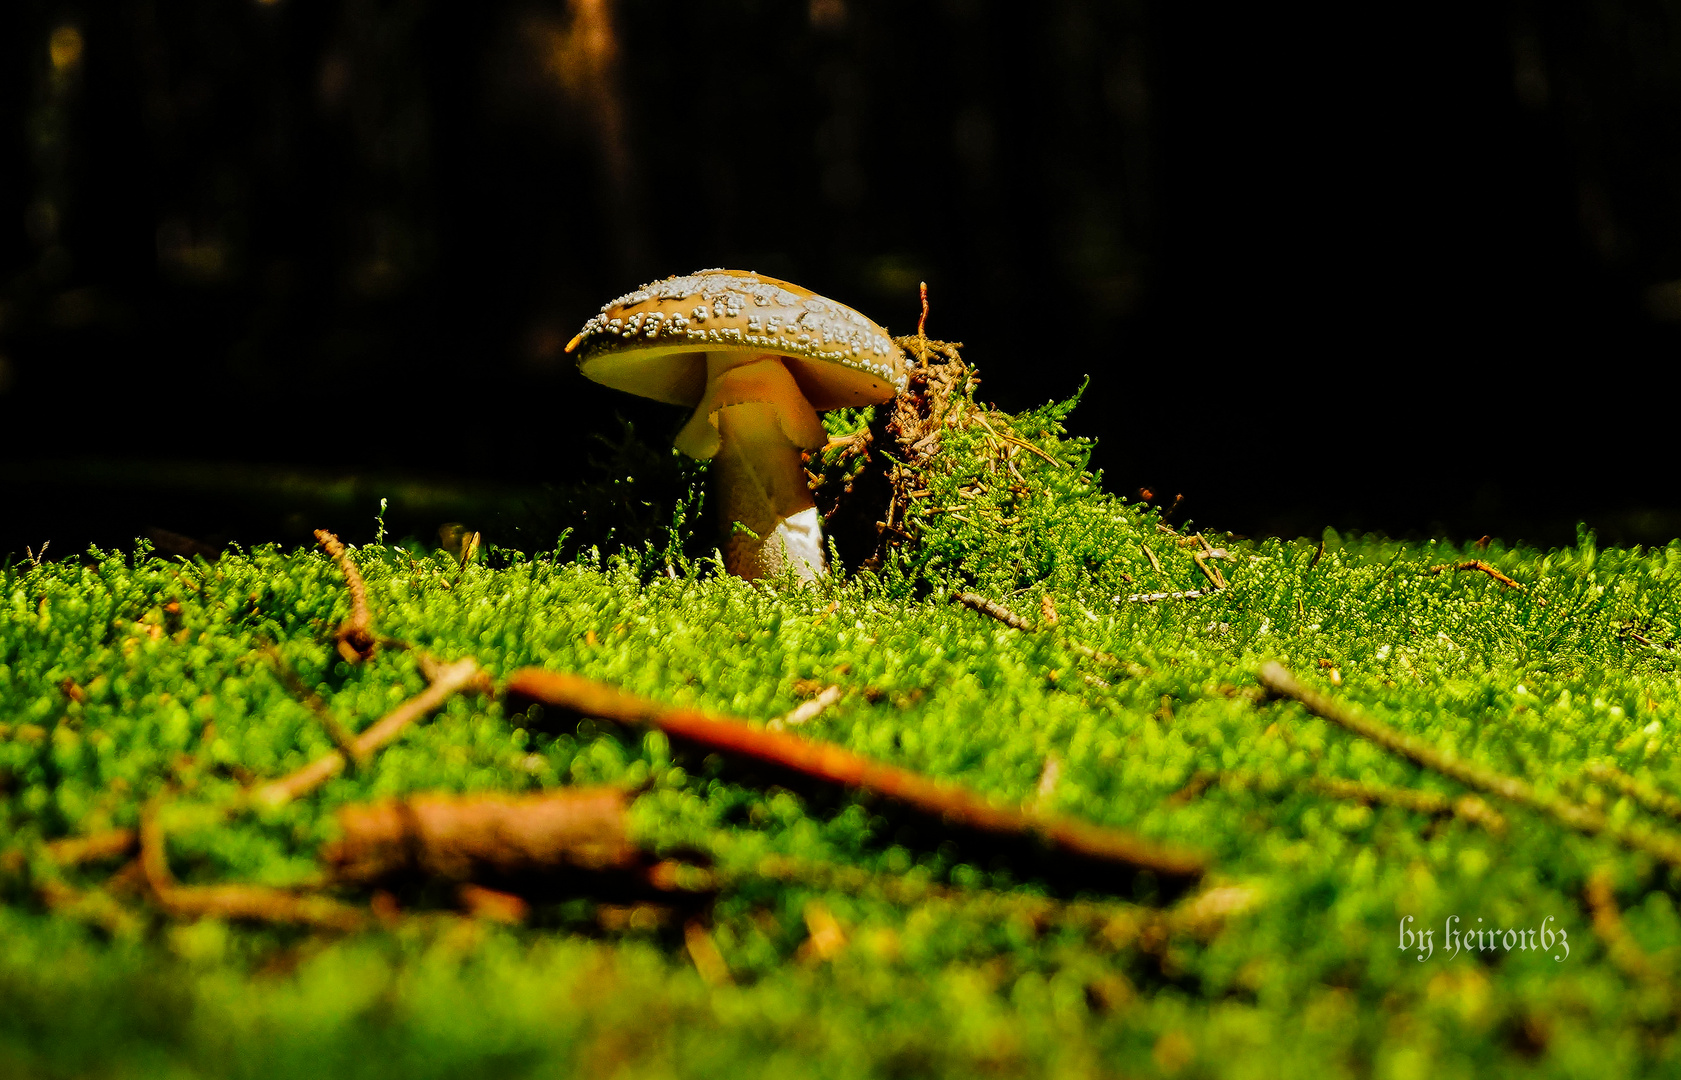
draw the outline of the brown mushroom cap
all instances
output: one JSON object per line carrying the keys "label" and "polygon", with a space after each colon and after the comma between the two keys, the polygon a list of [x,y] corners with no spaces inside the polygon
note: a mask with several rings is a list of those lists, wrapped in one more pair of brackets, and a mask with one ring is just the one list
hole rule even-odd
{"label": "brown mushroom cap", "polygon": [[909,361],[883,328],[854,310],[793,284],[749,272],[714,269],[652,283],[606,304],[567,348],[578,353],[580,371],[595,382],[657,400],[694,407],[707,389],[707,354],[739,353],[743,361],[768,355],[780,356],[813,409],[822,410],[888,401],[906,385]]}

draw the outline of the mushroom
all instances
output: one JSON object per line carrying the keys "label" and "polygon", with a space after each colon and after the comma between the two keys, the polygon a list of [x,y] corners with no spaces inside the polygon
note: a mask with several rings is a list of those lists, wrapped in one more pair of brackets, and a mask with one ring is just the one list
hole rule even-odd
{"label": "mushroom", "polygon": [[790,570],[807,582],[827,572],[820,519],[806,480],[800,451],[820,449],[828,440],[817,411],[888,401],[907,384],[907,359],[883,328],[852,309],[796,285],[749,272],[713,269],[652,283],[606,304],[567,346],[585,376],[606,386],[695,409],[675,440],[677,449],[699,459],[713,459],[726,568],[744,578],[772,577]]}

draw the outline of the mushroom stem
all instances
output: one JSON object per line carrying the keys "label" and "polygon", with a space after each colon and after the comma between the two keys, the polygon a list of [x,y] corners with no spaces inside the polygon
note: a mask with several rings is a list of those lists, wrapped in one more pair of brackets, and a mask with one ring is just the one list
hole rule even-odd
{"label": "mushroom stem", "polygon": [[720,446],[713,462],[726,568],[733,574],[748,579],[777,576],[791,569],[800,580],[811,581],[827,573],[820,520],[806,481],[800,451],[783,432],[776,404],[748,402],[722,407],[716,414]]}

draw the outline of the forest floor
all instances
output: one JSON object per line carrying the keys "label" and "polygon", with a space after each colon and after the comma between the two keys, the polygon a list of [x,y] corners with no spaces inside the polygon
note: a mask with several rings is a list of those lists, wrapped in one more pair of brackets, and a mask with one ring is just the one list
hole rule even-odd
{"label": "forest floor", "polygon": [[[1589,533],[1565,550],[1339,537],[1291,542],[1199,534],[1107,492],[1085,468],[1090,446],[1062,431],[1072,401],[1009,417],[980,406],[959,378],[917,417],[835,414],[824,484],[886,494],[889,509],[868,566],[805,587],[728,578],[695,534],[697,495],[679,501],[664,542],[539,553],[375,541],[342,552],[231,549],[213,561],[108,551],[8,565],[0,582],[0,1070],[15,1077],[550,1076],[1588,1076],[1674,1074],[1681,989],[1681,768],[1676,764],[1681,547],[1600,550]],[[571,689],[617,705],[567,707],[530,669],[581,676]],[[695,713],[736,719],[729,748],[694,733]],[[789,748],[816,744],[830,772],[788,765]],[[560,808],[543,838],[521,807]],[[1062,824],[1110,846],[1058,841]]]}

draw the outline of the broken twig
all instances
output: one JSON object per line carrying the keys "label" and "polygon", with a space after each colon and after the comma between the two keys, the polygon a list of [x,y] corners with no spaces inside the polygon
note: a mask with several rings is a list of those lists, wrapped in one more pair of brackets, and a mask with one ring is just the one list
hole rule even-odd
{"label": "broken twig", "polygon": [[[1141,602],[1150,603],[1165,600],[1184,600],[1201,598],[1216,590],[1198,590],[1174,591],[1131,594],[1124,599],[1128,602]],[[1117,602],[1122,598],[1116,597]]]}
{"label": "broken twig", "polygon": [[1593,762],[1584,769],[1584,773],[1593,779],[1609,784],[1650,811],[1664,814],[1672,818],[1681,819],[1681,798],[1658,789],[1605,762]]}
{"label": "broken twig", "polygon": [[699,919],[691,919],[684,926],[685,946],[702,980],[712,987],[728,985],[733,982],[726,962],[711,935]]}
{"label": "broken twig", "polygon": [[1471,560],[1466,562],[1437,564],[1424,570],[1423,574],[1434,575],[1448,570],[1459,571],[1477,571],[1485,574],[1507,587],[1527,591],[1523,585],[1482,560]]}
{"label": "broken twig", "polygon": [[509,695],[636,727],[655,727],[673,740],[815,781],[887,797],[949,825],[993,836],[1032,839],[1065,860],[1150,871],[1165,880],[1181,885],[1202,876],[1208,861],[1201,854],[1148,841],[1127,832],[1068,819],[1034,815],[995,805],[969,789],[865,758],[834,745],[752,727],[744,721],[718,718],[688,709],[670,707],[626,693],[613,686],[569,674],[524,667],[510,675],[504,687]]}
{"label": "broken twig", "polygon": [[[952,598],[967,607],[1015,629],[1035,634],[1039,629],[1009,609],[991,600],[969,592],[952,593]],[[1134,662],[1121,660],[1114,656],[1078,642],[1070,641],[1064,638],[1062,643],[1078,654],[1092,660],[1121,667],[1130,676],[1137,677],[1147,674],[1147,670]],[[1054,606],[1046,608],[1050,598],[1046,597],[1042,599],[1042,612],[1048,612],[1046,630],[1056,625]]]}
{"label": "broken twig", "polygon": [[267,645],[264,652],[289,692],[312,712],[334,743],[353,765],[360,767],[367,758],[356,750],[356,735],[303,680],[273,645]]}
{"label": "broken twig", "polygon": [[1217,566],[1210,565],[1202,553],[1193,553],[1193,560],[1199,569],[1208,579],[1213,588],[1217,590],[1226,588],[1227,584]]}
{"label": "broken twig", "polygon": [[[1479,796],[1468,794],[1455,798],[1443,794],[1410,788],[1375,784],[1336,777],[1310,776],[1298,781],[1305,787],[1336,799],[1372,805],[1391,806],[1436,817],[1454,816],[1481,827],[1495,835],[1503,835],[1507,828],[1506,819]],[[1263,787],[1262,777],[1253,773],[1234,770],[1218,774],[1215,778],[1223,785],[1256,788]],[[1286,783],[1292,782],[1287,778],[1281,778]]]}
{"label": "broken twig", "polygon": [[215,917],[258,922],[304,925],[322,929],[353,931],[366,926],[367,918],[363,910],[323,897],[302,895],[278,889],[247,885],[183,886],[177,884],[167,864],[164,832],[154,805],[145,810],[140,831],[141,843],[140,865],[154,900],[166,913],[179,918]]}
{"label": "broken twig", "polygon": [[[357,736],[351,747],[351,755],[366,759],[400,736],[408,726],[440,707],[454,694],[477,683],[487,690],[488,681],[476,662],[469,657],[437,669],[428,688],[402,704]],[[251,797],[254,803],[278,806],[312,791],[343,771],[347,761],[345,752],[336,750],[285,777],[268,783],[255,790]]]}
{"label": "broken twig", "polygon": [[1633,937],[1621,918],[1613,891],[1609,869],[1601,865],[1590,876],[1585,889],[1585,895],[1592,917],[1593,930],[1604,944],[1609,958],[1616,967],[1633,980],[1655,986],[1665,991],[1673,1002],[1676,995],[1675,985],[1654,966],[1651,958]]}
{"label": "broken twig", "polygon": [[376,640],[371,628],[372,620],[363,579],[347,551],[336,535],[324,529],[317,529],[314,534],[319,544],[328,555],[336,560],[345,578],[351,601],[352,612],[340,626],[336,634],[337,651],[349,663],[357,663],[370,657],[375,650]]}
{"label": "broken twig", "polygon": [[1311,712],[1423,766],[1480,791],[1493,794],[1551,817],[1565,826],[1590,835],[1604,835],[1631,849],[1642,851],[1681,868],[1681,837],[1639,826],[1612,821],[1599,811],[1558,796],[1540,792],[1527,782],[1476,763],[1394,729],[1302,684],[1278,662],[1267,662],[1259,672],[1259,681],[1272,693],[1295,700]]}
{"label": "broken twig", "polygon": [[569,788],[525,797],[501,794],[433,795],[342,807],[337,814],[342,836],[322,848],[322,858],[337,881],[369,886],[409,877],[504,888],[520,894],[534,888],[565,888],[569,875],[615,875],[622,887],[643,891],[703,892],[712,886],[707,871],[659,862],[629,838],[626,815],[629,793],[615,787]]}
{"label": "broken twig", "polygon": [[952,593],[954,599],[963,605],[1015,629],[1027,632],[1036,632],[1037,628],[1023,618],[998,603],[974,593],[964,592]]}
{"label": "broken twig", "polygon": [[830,685],[824,689],[813,699],[803,703],[789,712],[786,716],[769,721],[766,726],[767,730],[778,731],[806,723],[840,700],[844,693],[838,685]]}
{"label": "broken twig", "polygon": [[52,841],[45,845],[46,854],[61,868],[131,856],[138,848],[139,836],[135,829],[117,828],[83,836],[67,837]]}

